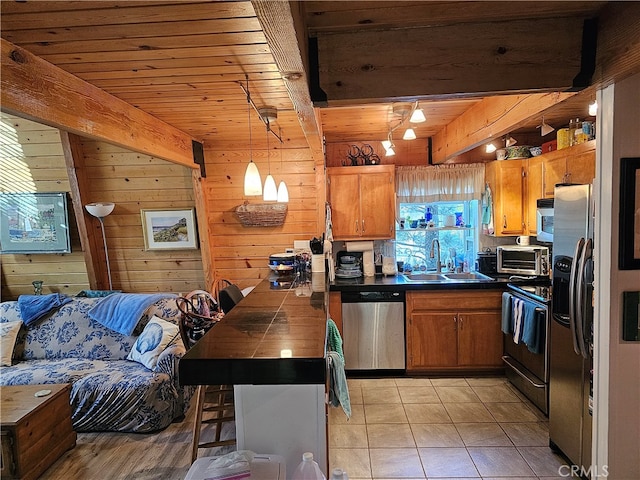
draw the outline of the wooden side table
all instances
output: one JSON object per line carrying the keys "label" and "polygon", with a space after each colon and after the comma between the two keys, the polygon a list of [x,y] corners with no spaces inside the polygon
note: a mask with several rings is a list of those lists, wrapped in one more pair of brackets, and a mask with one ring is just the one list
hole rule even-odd
{"label": "wooden side table", "polygon": [[[74,447],[76,443],[76,432],[72,429],[70,399],[71,384],[48,384],[44,385],[0,386],[0,403],[2,462],[0,476],[3,478],[29,480],[36,479],[66,451]],[[50,390],[50,394],[43,396],[35,396],[36,392]]]}

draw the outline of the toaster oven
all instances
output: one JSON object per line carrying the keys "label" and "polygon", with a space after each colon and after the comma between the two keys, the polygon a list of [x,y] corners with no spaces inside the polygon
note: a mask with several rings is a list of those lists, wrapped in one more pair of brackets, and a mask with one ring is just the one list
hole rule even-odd
{"label": "toaster oven", "polygon": [[540,246],[515,246],[501,246],[497,247],[497,272],[519,275],[534,276],[549,276],[549,251],[548,247]]}

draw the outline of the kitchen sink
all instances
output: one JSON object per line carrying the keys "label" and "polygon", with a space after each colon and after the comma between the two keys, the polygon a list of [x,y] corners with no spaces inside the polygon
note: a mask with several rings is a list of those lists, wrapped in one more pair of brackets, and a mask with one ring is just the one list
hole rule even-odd
{"label": "kitchen sink", "polygon": [[404,274],[404,277],[409,281],[423,282],[430,281],[438,281],[442,282],[447,281],[444,275],[436,273],[416,273],[414,274]]}
{"label": "kitchen sink", "polygon": [[456,273],[451,272],[433,273],[423,273],[403,274],[406,280],[412,282],[467,282],[472,281],[476,282],[481,281],[485,282],[494,280],[490,277],[478,272],[470,272]]}
{"label": "kitchen sink", "polygon": [[490,281],[494,280],[490,277],[478,272],[464,272],[462,273],[445,273],[444,276],[451,280],[476,280]]}

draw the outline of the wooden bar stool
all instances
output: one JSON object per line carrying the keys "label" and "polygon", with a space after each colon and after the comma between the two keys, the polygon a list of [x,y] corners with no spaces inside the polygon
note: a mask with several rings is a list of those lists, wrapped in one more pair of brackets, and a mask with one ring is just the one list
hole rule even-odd
{"label": "wooden bar stool", "polygon": [[[199,449],[236,445],[236,438],[221,440],[222,429],[225,422],[231,422],[235,421],[234,398],[233,385],[199,385],[196,391],[196,408],[193,431],[191,464],[197,459]],[[186,349],[190,348],[211,328],[219,321],[221,317],[217,303],[211,294],[200,289],[176,300],[181,314],[179,325],[181,337]],[[207,425],[213,425],[216,433],[209,433]],[[207,430],[205,442],[200,438],[205,436],[203,430]]]}
{"label": "wooden bar stool", "polygon": [[[198,453],[198,449],[218,447],[236,444],[236,438],[221,440],[221,435],[224,422],[233,422],[235,419],[233,386],[226,385],[197,386],[196,413],[194,425],[192,444],[192,453],[191,464],[197,459]],[[215,425],[215,433],[212,440],[201,442],[201,436],[203,425]]]}

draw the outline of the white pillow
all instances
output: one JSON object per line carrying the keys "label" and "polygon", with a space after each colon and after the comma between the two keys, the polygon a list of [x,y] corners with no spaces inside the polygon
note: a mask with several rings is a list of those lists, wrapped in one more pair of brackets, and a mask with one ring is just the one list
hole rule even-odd
{"label": "white pillow", "polygon": [[162,319],[154,315],[139,336],[127,358],[129,360],[135,361],[143,365],[152,370],[156,367],[159,356],[176,337],[179,333],[179,327],[172,323]]}
{"label": "white pillow", "polygon": [[0,323],[0,333],[1,341],[0,346],[1,366],[11,366],[13,353],[20,328],[23,322],[19,320],[17,321]]}

